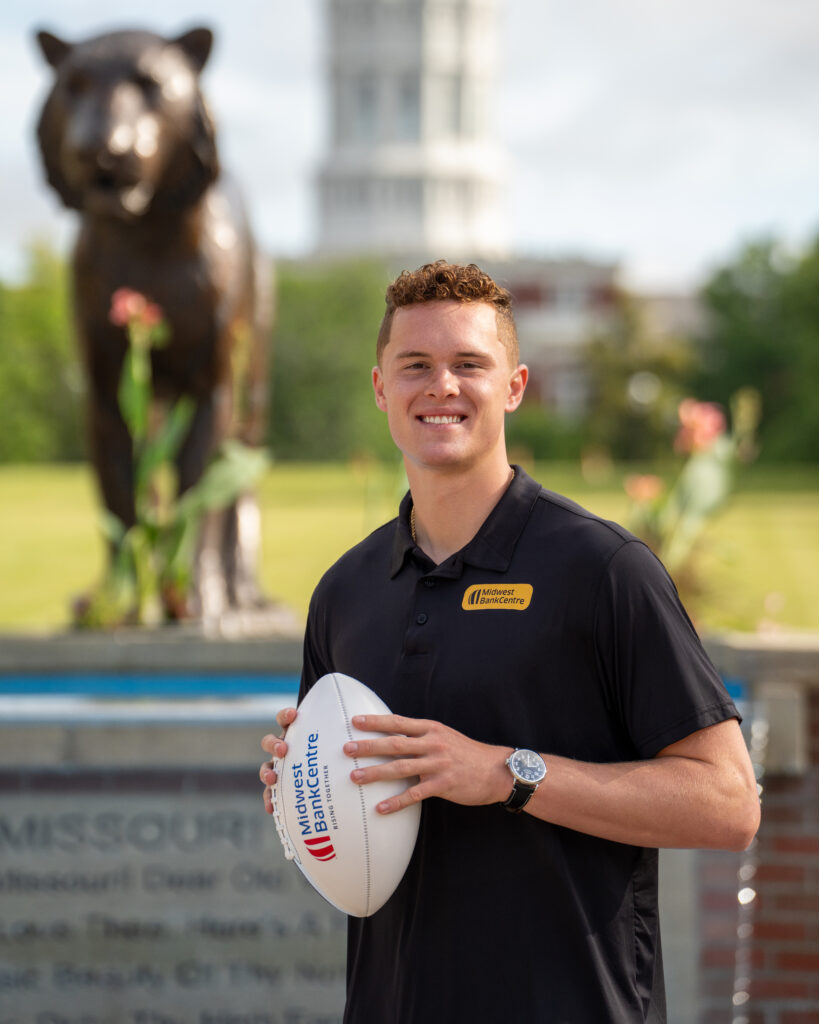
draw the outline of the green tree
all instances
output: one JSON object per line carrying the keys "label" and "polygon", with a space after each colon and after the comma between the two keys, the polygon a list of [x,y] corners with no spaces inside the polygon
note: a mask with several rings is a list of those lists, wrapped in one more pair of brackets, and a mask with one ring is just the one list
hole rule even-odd
{"label": "green tree", "polygon": [[581,424],[559,416],[545,407],[536,399],[525,399],[520,407],[506,418],[505,433],[510,456],[538,460],[568,460],[580,458],[583,448],[583,428]]}
{"label": "green tree", "polygon": [[66,268],[62,260],[44,245],[30,248],[24,282],[18,286],[0,285],[0,462],[53,461],[76,460],[83,455],[82,404],[82,378],[79,359],[73,337]]}
{"label": "green tree", "polygon": [[385,266],[374,263],[340,263],[279,266],[277,285],[277,313],[271,383],[271,408],[268,438],[274,457],[282,459],[335,459],[361,455],[388,457],[394,453],[383,414],[375,407],[369,373],[375,361],[376,336],[384,308],[384,293],[391,276]]}
{"label": "green tree", "polygon": [[742,387],[752,386],[762,395],[762,420],[759,431],[760,458],[781,461],[819,461],[819,406],[815,394],[819,373],[819,239],[798,255],[788,255],[772,240],[759,241],[745,247],[731,264],[719,270],[707,284],[702,294],[707,313],[707,325],[699,341],[702,365],[693,378],[693,386],[699,397],[726,404],[731,394]]}
{"label": "green tree", "polygon": [[658,336],[648,328],[638,300],[622,292],[618,298],[618,308],[610,328],[590,341],[587,350],[587,364],[590,378],[591,400],[586,423],[587,441],[590,447],[600,449],[619,459],[651,459],[664,457],[675,428],[678,403],[685,395],[684,380],[692,369],[694,355],[691,344],[685,339],[666,335]]}

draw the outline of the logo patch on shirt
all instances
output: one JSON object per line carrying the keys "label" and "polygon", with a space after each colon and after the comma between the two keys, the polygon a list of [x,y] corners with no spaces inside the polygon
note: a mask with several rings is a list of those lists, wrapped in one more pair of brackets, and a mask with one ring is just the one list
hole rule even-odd
{"label": "logo patch on shirt", "polygon": [[507,610],[525,610],[530,604],[533,592],[533,585],[521,583],[517,584],[479,584],[468,587],[464,593],[461,607],[466,611],[475,610],[500,609]]}

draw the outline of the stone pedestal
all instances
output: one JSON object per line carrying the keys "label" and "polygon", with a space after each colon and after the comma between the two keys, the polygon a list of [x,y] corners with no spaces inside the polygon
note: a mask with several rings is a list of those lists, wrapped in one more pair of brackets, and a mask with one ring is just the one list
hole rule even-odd
{"label": "stone pedestal", "polygon": [[[196,698],[44,696],[22,692],[0,698],[0,1019],[6,1024],[326,1024],[341,1020],[344,996],[346,919],[307,886],[295,865],[285,861],[271,820],[263,811],[258,773],[263,733],[273,730],[276,710],[293,701],[294,693],[274,692],[299,675],[300,641],[295,637],[227,643],[173,632],[159,636],[59,637],[47,642],[8,637],[0,645],[0,669],[7,679],[27,672],[50,676],[55,670],[84,671],[126,681],[128,673],[202,673],[202,692],[211,692],[220,674],[230,676],[234,694]],[[271,696],[260,693],[269,677]]]}

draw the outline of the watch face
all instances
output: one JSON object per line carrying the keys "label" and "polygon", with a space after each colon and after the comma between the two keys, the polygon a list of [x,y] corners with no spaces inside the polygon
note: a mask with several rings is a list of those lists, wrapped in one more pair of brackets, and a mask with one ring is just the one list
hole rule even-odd
{"label": "watch face", "polygon": [[546,774],[546,767],[542,758],[536,752],[521,749],[516,751],[511,757],[509,763],[514,774],[524,782],[536,784],[542,781]]}

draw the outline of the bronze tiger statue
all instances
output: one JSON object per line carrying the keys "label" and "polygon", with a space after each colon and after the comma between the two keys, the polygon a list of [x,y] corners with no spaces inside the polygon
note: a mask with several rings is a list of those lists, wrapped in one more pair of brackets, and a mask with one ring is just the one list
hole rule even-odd
{"label": "bronze tiger statue", "polygon": [[[143,293],[162,308],[170,331],[168,345],[152,352],[154,393],[159,403],[187,395],[195,401],[195,413],[176,462],[180,490],[196,483],[217,446],[229,435],[256,446],[263,438],[272,281],[257,254],[239,197],[221,176],[213,124],[198,79],[212,49],[213,33],[200,26],[171,40],[147,31],[115,31],[72,44],[42,30],[37,43],[56,74],[39,119],[38,137],[47,178],[66,206],[79,212],[80,228],[73,255],[73,296],[76,325],[87,375],[90,452],[105,505],[128,527],[134,522],[134,472],[131,441],[118,405],[117,390],[127,341],[124,328],[109,321],[112,294],[123,287]],[[194,570],[194,596],[182,614],[216,620],[231,610],[264,606],[256,581],[258,515],[249,496],[228,509],[210,514],[203,525]],[[241,364],[244,378],[234,376]]]}

